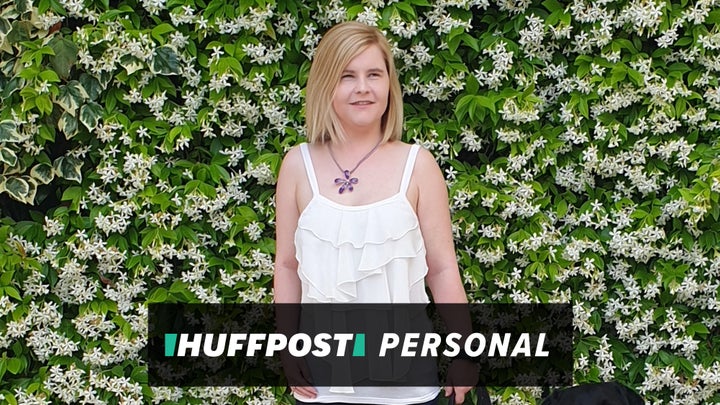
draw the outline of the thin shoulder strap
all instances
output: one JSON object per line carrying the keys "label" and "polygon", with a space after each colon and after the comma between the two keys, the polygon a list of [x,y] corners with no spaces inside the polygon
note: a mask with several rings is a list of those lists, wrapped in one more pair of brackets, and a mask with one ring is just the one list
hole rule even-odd
{"label": "thin shoulder strap", "polygon": [[419,151],[420,146],[416,144],[412,145],[408,154],[404,170],[401,184],[400,189],[400,194],[406,194],[410,181],[418,151]]}
{"label": "thin shoulder strap", "polygon": [[319,194],[318,184],[307,143],[300,144],[300,148],[306,172],[313,194],[314,195]]}

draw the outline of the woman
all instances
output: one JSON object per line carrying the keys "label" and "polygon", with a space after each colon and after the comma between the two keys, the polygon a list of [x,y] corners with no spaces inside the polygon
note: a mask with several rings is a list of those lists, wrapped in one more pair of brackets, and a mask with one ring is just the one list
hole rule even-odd
{"label": "woman", "polygon": [[[344,302],[361,303],[427,303],[426,284],[435,303],[466,303],[466,298],[457,266],[452,237],[446,185],[439,166],[428,151],[401,142],[403,111],[402,95],[389,44],[377,29],[357,22],[347,22],[331,27],[318,45],[308,79],[306,93],[306,118],[309,143],[290,150],[282,163],[277,185],[276,206],[276,254],[274,293],[276,303]],[[348,392],[335,392],[327,387],[297,386],[292,388],[298,402],[328,403],[437,404],[438,387],[356,387]],[[445,396],[453,395],[460,404],[471,387],[446,386]]]}

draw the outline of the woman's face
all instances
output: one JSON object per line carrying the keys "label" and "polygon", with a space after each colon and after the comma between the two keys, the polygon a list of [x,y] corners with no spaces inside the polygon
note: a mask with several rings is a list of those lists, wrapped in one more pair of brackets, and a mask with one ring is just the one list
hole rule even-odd
{"label": "woman's face", "polygon": [[389,77],[382,51],[377,45],[372,45],[352,59],[342,72],[340,80],[336,87],[332,103],[334,110],[340,121],[344,130],[350,133],[360,133],[370,131],[380,131],[381,119],[387,108],[389,95]]}

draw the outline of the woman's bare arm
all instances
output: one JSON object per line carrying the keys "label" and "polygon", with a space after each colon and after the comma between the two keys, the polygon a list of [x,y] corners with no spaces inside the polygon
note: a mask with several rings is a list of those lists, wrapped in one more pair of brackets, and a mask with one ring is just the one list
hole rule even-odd
{"label": "woman's bare arm", "polygon": [[304,172],[302,159],[299,148],[293,148],[286,156],[283,161],[278,178],[276,190],[276,244],[274,278],[274,299],[276,303],[300,303],[301,297],[301,286],[297,271],[298,265],[295,255],[294,236],[299,216],[296,192],[300,177]]}
{"label": "woman's bare arm", "polygon": [[467,299],[459,272],[453,240],[450,215],[449,211],[447,186],[440,169],[432,156],[428,151],[421,149],[418,155],[414,175],[418,189],[417,213],[427,252],[426,257],[428,265],[428,271],[426,282],[431,291],[434,303],[466,303]]}

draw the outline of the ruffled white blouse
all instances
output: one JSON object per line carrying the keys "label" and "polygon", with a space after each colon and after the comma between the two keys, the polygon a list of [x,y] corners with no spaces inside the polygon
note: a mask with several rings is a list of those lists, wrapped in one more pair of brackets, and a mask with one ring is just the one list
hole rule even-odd
{"label": "ruffled white blouse", "polygon": [[[367,205],[349,206],[337,203],[321,195],[307,144],[302,144],[300,148],[313,196],[299,218],[294,238],[299,277],[301,281],[301,303],[428,303],[429,299],[425,289],[424,279],[428,270],[425,247],[417,216],[406,196],[419,146],[414,144],[408,153],[398,193],[388,198]],[[318,395],[314,399],[295,397],[306,402],[331,402],[389,404],[423,403],[432,400],[440,391],[439,387],[359,387],[317,386]]]}
{"label": "ruffled white blouse", "polygon": [[294,238],[299,275],[302,287],[302,303],[429,303],[424,283],[428,268],[425,257],[425,248],[417,217],[406,196],[407,190],[419,147],[413,144],[408,155],[398,193],[388,198],[367,205],[349,206],[337,203],[321,195],[307,145],[303,143],[301,150],[313,197],[299,218]]}

